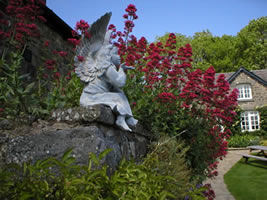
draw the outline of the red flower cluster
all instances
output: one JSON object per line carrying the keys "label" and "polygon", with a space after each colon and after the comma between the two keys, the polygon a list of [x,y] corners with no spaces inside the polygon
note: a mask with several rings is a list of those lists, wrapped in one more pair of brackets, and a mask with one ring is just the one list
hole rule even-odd
{"label": "red flower cluster", "polygon": [[62,57],[65,57],[69,54],[65,51],[58,51],[58,53],[57,51],[58,55]]}
{"label": "red flower cluster", "polygon": [[81,62],[83,62],[85,60],[83,56],[77,56],[78,60]]}
{"label": "red flower cluster", "polygon": [[80,44],[80,40],[74,38],[70,38],[69,37],[68,42],[71,44],[75,47]]}
{"label": "red flower cluster", "polygon": [[50,70],[54,70],[55,69],[56,61],[57,60],[48,60],[50,59],[46,60],[45,64],[47,69]]}
{"label": "red flower cluster", "polygon": [[173,93],[169,92],[163,92],[159,94],[158,95],[159,101],[167,103],[169,103],[176,100],[176,97]]}
{"label": "red flower cluster", "polygon": [[[135,5],[131,4],[129,4],[127,8],[125,10],[127,13],[123,15],[123,19],[124,17],[126,19],[124,23],[124,32],[122,33],[118,31],[117,33],[114,25],[110,25],[109,30],[112,30],[113,32],[112,37],[114,40],[117,36],[119,37],[117,45],[121,44],[120,45],[124,46],[128,43],[123,44],[123,42],[127,42],[126,41],[130,36],[130,34],[133,30],[134,25],[135,26],[133,21],[137,19],[139,17],[136,14],[137,9],[136,9]],[[126,40],[123,40],[123,37],[127,38],[126,39]]]}
{"label": "red flower cluster", "polygon": [[89,27],[90,29],[90,25],[85,20],[81,20],[77,22],[76,25],[75,30],[72,31],[72,33],[73,37],[77,37],[79,34],[83,34],[85,37],[89,38],[91,37],[89,33],[88,32]]}
{"label": "red flower cluster", "polygon": [[59,72],[55,72],[54,74],[54,78],[58,80],[60,78],[61,74]]}
{"label": "red flower cluster", "polygon": [[206,192],[205,190],[204,193],[204,194],[207,200],[212,200],[216,197],[215,193],[210,184],[206,184],[203,186],[207,188]]}
{"label": "red flower cluster", "polygon": [[90,26],[89,26],[88,22],[87,22],[84,20],[80,20],[80,21],[76,23],[75,31],[76,30],[87,31],[88,30]]}
{"label": "red flower cluster", "polygon": [[136,14],[137,9],[136,9],[135,5],[131,4],[129,4],[127,8],[124,10],[129,14],[125,14],[124,13],[123,18],[127,19],[131,18],[136,19],[138,19],[138,16]]}
{"label": "red flower cluster", "polygon": [[0,20],[0,25],[4,26],[8,26],[7,27],[3,29],[8,31],[6,31],[0,30],[0,37],[7,39],[12,38],[13,38],[20,44],[18,45],[23,45],[28,37],[39,37],[40,35],[37,25],[35,24],[36,20],[46,21],[44,17],[42,16],[41,15],[42,11],[43,1],[39,0],[25,0],[27,1],[19,0],[10,0],[9,2],[8,0],[8,5],[6,8],[6,12],[11,18],[10,22],[3,18],[3,19]]}

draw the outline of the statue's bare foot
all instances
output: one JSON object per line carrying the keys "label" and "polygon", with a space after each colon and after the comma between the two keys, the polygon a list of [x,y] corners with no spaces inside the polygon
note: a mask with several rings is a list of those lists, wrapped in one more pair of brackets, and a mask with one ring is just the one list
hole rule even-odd
{"label": "statue's bare foot", "polygon": [[132,131],[128,126],[125,120],[125,116],[120,115],[117,117],[116,124],[116,125],[122,129],[123,130],[130,131],[131,132]]}
{"label": "statue's bare foot", "polygon": [[131,117],[126,119],[126,123],[131,127],[135,127],[138,122],[138,120],[134,119],[136,118]]}

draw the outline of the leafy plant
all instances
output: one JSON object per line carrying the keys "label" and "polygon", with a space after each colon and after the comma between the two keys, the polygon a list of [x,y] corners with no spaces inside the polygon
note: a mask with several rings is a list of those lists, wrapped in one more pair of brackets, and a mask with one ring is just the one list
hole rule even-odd
{"label": "leafy plant", "polygon": [[[15,164],[9,164],[0,170],[0,198],[4,200],[21,199],[50,199],[57,200],[86,199],[99,200],[104,199],[115,200],[120,199],[124,200],[135,199],[180,199],[185,193],[181,194],[174,189],[187,188],[179,183],[186,183],[186,181],[177,179],[182,175],[171,177],[173,173],[177,175],[181,172],[175,172],[174,169],[176,162],[168,168],[173,172],[169,173],[161,173],[162,168],[158,169],[154,168],[150,168],[153,159],[149,157],[142,163],[138,165],[133,161],[122,160],[117,169],[111,176],[108,176],[108,167],[105,165],[100,165],[102,159],[112,150],[106,149],[97,156],[91,152],[88,165],[74,165],[75,159],[72,155],[72,150],[67,150],[60,161],[52,157],[38,161],[34,164],[28,162],[21,165]],[[154,151],[151,156],[156,155]],[[197,192],[191,194],[195,196]],[[160,161],[161,165],[164,162]]]}
{"label": "leafy plant", "polygon": [[267,146],[267,140],[262,140],[261,142],[260,140],[260,145]]}
{"label": "leafy plant", "polygon": [[163,176],[168,176],[173,178],[165,181],[164,187],[171,193],[175,195],[176,199],[181,199],[187,195],[188,195],[188,189],[192,186],[191,181],[191,177],[192,173],[186,162],[186,154],[189,148],[185,146],[185,145],[181,140],[177,140],[177,136],[171,138],[167,136],[163,136],[156,142],[151,146],[151,152],[147,156],[144,161],[144,165],[148,168],[154,171]]}
{"label": "leafy plant", "polygon": [[228,139],[228,143],[229,147],[245,147],[251,145],[255,145],[259,144],[260,140],[260,137],[256,136],[248,135],[235,135],[233,136]]}
{"label": "leafy plant", "polygon": [[259,111],[260,117],[260,131],[262,136],[266,136],[267,138],[267,105],[260,107],[257,109]]}
{"label": "leafy plant", "polygon": [[14,116],[22,113],[30,113],[31,109],[31,105],[36,104],[34,101],[34,97],[32,93],[35,83],[27,83],[27,78],[30,74],[25,74],[21,75],[19,72],[21,68],[22,62],[22,57],[20,54],[12,52],[10,55],[10,63],[3,59],[1,60],[0,65],[0,81],[1,79],[0,88],[0,99],[1,105],[5,105],[5,114]]}

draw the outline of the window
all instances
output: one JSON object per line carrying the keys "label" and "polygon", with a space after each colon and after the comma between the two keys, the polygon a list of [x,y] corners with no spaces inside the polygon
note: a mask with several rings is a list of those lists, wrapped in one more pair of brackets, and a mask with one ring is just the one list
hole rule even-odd
{"label": "window", "polygon": [[241,84],[243,85],[238,85],[237,88],[239,91],[238,100],[241,100],[252,99],[252,96],[251,85],[247,84]]}
{"label": "window", "polygon": [[241,114],[241,127],[242,131],[253,131],[258,130],[260,129],[260,125],[259,121],[260,123],[259,115],[258,111],[246,111]]}

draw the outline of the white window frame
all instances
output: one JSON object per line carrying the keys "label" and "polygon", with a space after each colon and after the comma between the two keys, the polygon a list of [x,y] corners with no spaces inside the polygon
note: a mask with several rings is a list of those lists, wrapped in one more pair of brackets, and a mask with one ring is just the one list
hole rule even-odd
{"label": "white window frame", "polygon": [[260,116],[258,111],[246,111],[242,113],[241,114],[241,130],[244,131],[255,131],[260,129]]}
{"label": "white window frame", "polygon": [[252,92],[251,85],[249,84],[241,84],[237,86],[238,92],[239,90],[238,96],[238,100],[251,100],[252,98]]}

